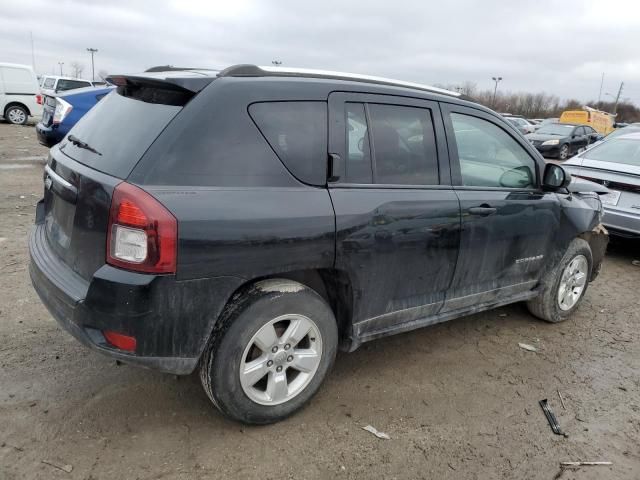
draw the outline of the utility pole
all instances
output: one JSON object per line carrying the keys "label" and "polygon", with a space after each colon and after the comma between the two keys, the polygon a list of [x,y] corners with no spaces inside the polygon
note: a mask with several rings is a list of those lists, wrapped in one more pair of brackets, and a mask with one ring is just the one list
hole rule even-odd
{"label": "utility pole", "polygon": [[91,55],[92,75],[92,81],[95,81],[94,58],[94,54],[98,52],[98,49],[92,48],[88,48],[86,49]]}
{"label": "utility pole", "polygon": [[603,71],[602,75],[600,88],[598,100],[598,103],[602,102],[601,101],[602,92],[604,79],[605,74]]}
{"label": "utility pole", "polygon": [[495,83],[494,91],[493,96],[492,102],[492,106],[495,107],[496,93],[497,93],[498,83],[504,78],[500,77],[492,77],[492,79]]}
{"label": "utility pole", "polygon": [[60,68],[60,76],[63,76],[63,68],[64,62],[58,62],[58,64]]}
{"label": "utility pole", "polygon": [[616,115],[617,113],[617,109],[620,97],[622,93],[624,85],[624,82],[621,82],[616,98],[613,110],[613,114]]}
{"label": "utility pole", "polygon": [[33,34],[31,30],[30,33],[31,48],[32,60],[32,66],[35,73],[36,67],[35,62],[34,45]]}

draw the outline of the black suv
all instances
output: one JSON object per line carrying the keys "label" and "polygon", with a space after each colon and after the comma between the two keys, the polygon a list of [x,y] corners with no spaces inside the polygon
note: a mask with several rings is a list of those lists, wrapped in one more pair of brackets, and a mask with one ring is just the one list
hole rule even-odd
{"label": "black suv", "polygon": [[566,319],[575,309],[599,269],[608,238],[600,224],[602,209],[597,194],[576,191],[559,165],[545,165],[538,152],[502,116],[441,89],[378,78],[328,72],[239,65],[222,71],[159,69],[137,75],[111,77],[117,88],[88,113],[51,152],[44,173],[44,198],[37,207],[35,228],[30,239],[30,272],[35,289],[56,320],[85,345],[122,361],[181,375],[199,369],[203,385],[213,403],[228,416],[249,423],[269,423],[286,417],[312,398],[331,366],[338,348],[351,352],[366,341],[523,300],[535,316],[554,323]]}

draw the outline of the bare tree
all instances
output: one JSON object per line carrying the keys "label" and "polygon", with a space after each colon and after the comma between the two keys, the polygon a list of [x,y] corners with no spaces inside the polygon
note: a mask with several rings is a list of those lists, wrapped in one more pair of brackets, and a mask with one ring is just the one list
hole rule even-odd
{"label": "bare tree", "polygon": [[75,61],[71,63],[71,67],[73,72],[73,76],[76,78],[81,78],[82,73],[84,69],[84,65],[79,62]]}

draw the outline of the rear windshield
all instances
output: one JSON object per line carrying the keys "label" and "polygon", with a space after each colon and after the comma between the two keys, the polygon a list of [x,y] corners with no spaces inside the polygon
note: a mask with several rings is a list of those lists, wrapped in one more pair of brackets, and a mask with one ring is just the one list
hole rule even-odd
{"label": "rear windshield", "polygon": [[155,93],[140,90],[135,97],[123,96],[119,90],[109,94],[90,110],[71,130],[66,140],[72,135],[99,153],[78,146],[68,141],[63,141],[62,151],[76,161],[102,172],[122,179],[126,178],[143,154],[168,124],[183,107],[179,105],[170,105],[152,102],[162,100],[162,95]]}

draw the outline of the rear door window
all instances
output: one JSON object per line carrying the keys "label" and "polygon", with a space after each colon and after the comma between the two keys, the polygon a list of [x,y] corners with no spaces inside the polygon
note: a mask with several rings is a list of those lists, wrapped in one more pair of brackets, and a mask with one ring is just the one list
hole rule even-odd
{"label": "rear door window", "polygon": [[327,106],[325,102],[288,101],[290,102],[263,102],[250,105],[249,110],[250,116],[271,147],[287,168],[295,177],[304,182],[315,185],[326,185],[327,163]]}
{"label": "rear door window", "polygon": [[369,109],[374,157],[374,182],[378,184],[423,185],[437,185],[439,181],[438,163],[433,123],[430,109],[404,106],[375,104],[369,104]]}
{"label": "rear door window", "polygon": [[364,104],[360,103],[347,103],[345,111],[346,135],[346,168],[345,181],[348,183],[371,184],[373,177],[369,135]]}
{"label": "rear door window", "polygon": [[50,89],[54,88],[55,84],[55,78],[46,78],[42,86],[42,87],[46,89]]}

